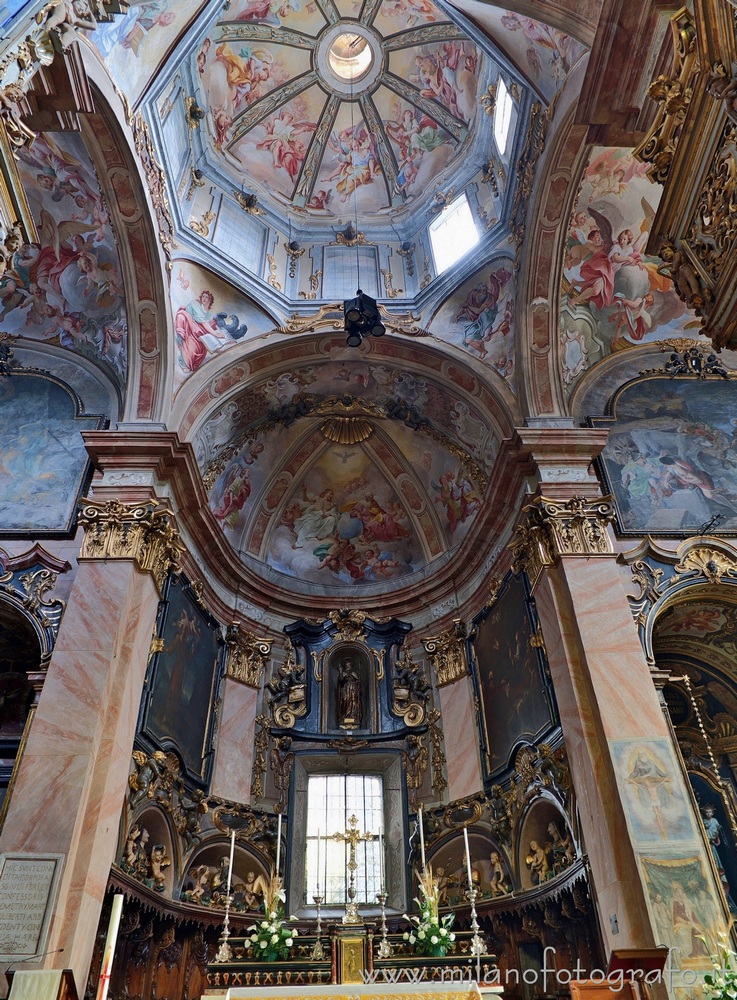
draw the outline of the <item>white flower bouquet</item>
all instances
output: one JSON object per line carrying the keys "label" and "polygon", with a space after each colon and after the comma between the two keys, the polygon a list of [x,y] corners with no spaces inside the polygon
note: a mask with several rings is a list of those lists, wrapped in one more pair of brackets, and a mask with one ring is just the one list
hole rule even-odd
{"label": "white flower bouquet", "polygon": [[264,895],[264,918],[247,928],[247,938],[252,958],[268,962],[287,958],[297,936],[297,930],[289,925],[284,918],[284,904],[286,897],[279,877],[272,873],[269,889]]}
{"label": "white flower bouquet", "polygon": [[421,895],[422,899],[415,899],[420,909],[420,916],[404,916],[412,925],[410,931],[404,932],[403,937],[418,955],[444,957],[452,947],[456,936],[451,930],[454,919],[454,914],[439,915],[439,885],[437,880],[433,878],[432,869],[429,865],[422,874],[418,876]]}

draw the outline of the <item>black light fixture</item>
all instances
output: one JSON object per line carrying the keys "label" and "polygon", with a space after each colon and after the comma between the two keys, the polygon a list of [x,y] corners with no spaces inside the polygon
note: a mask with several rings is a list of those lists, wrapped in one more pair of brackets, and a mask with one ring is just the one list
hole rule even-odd
{"label": "black light fixture", "polygon": [[354,298],[344,301],[344,309],[346,340],[348,347],[359,347],[364,337],[368,335],[378,337],[385,335],[386,329],[382,322],[376,300],[367,295],[359,288]]}

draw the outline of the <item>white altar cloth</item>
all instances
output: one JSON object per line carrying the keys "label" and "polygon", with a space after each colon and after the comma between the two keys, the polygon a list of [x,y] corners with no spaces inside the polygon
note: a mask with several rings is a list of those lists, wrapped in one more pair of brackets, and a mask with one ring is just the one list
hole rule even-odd
{"label": "white altar cloth", "polygon": [[[463,982],[438,982],[424,981],[409,983],[386,982],[366,983],[348,983],[331,985],[256,987],[232,987],[221,992],[209,991],[201,1000],[283,1000],[288,997],[292,1000],[362,1000],[372,998],[379,1000],[482,1000],[482,992],[475,981],[464,980]],[[502,992],[500,987],[484,988],[483,996],[488,997],[491,992],[498,995]]]}

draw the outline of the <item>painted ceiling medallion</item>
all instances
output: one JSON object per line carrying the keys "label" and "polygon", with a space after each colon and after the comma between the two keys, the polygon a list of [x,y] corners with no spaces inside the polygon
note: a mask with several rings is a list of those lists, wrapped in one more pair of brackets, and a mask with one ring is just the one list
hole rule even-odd
{"label": "painted ceiling medallion", "polygon": [[324,437],[335,443],[347,445],[356,444],[369,438],[373,432],[373,427],[370,421],[364,418],[356,417],[343,417],[339,416],[328,419],[321,425],[320,430]]}

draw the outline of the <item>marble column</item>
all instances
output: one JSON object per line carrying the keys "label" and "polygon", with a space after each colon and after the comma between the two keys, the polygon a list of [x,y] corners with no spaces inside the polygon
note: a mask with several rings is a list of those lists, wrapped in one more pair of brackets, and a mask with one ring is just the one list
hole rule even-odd
{"label": "marble column", "polygon": [[[664,898],[687,875],[705,896],[712,917],[707,936],[714,937],[725,926],[723,906],[709,864],[703,833],[694,813],[684,773],[634,623],[623,578],[612,546],[609,524],[613,516],[612,498],[600,497],[588,467],[584,437],[598,432],[568,431],[576,445],[551,483],[553,496],[537,494],[525,508],[512,546],[516,569],[525,568],[531,580],[561,720],[606,951],[649,948],[660,944],[688,951],[694,939],[690,932],[681,940],[674,929],[677,900]],[[557,430],[547,440],[557,457],[565,455],[565,435]],[[708,955],[684,954],[691,967],[709,968]],[[541,481],[556,467],[548,452],[547,462],[537,461]],[[545,452],[545,432],[537,431],[531,453]],[[589,463],[604,441],[589,440]]]}
{"label": "marble column", "polygon": [[64,950],[38,963],[45,968],[72,968],[80,997],[84,992],[108,875],[115,854],[142,689],[162,583],[170,567],[177,564],[181,548],[172,511],[155,500],[133,503],[85,501],[80,520],[86,529],[79,564],[26,747],[0,841],[0,852],[63,855],[64,861],[58,898],[44,951]]}

